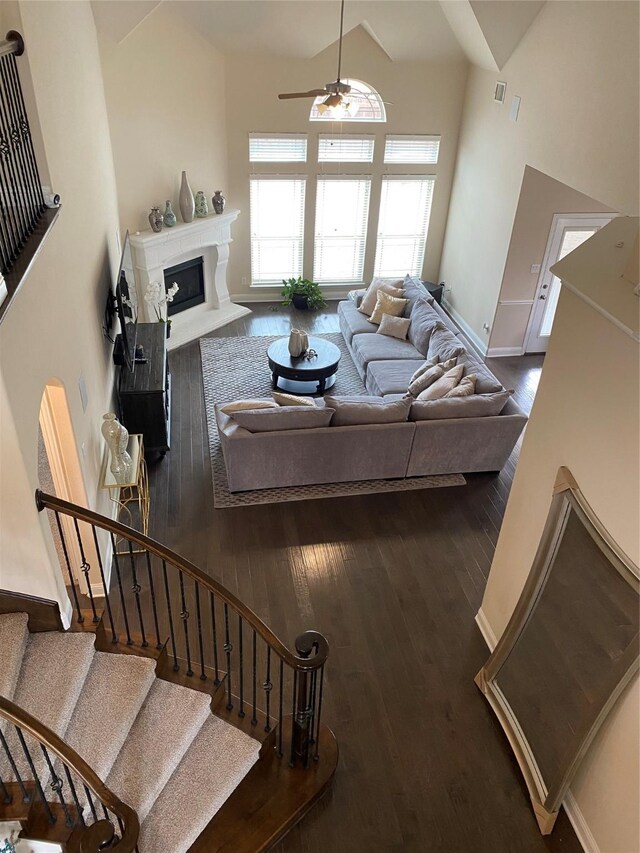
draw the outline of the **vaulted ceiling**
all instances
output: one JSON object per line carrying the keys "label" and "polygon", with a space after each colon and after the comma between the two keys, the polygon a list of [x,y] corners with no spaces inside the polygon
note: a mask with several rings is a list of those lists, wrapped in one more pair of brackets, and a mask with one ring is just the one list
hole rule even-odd
{"label": "vaulted ceiling", "polygon": [[[484,67],[496,70],[502,67],[519,43],[544,4],[544,0],[347,0],[345,7],[345,33],[361,25],[393,61],[467,59]],[[340,0],[131,0],[125,3],[114,0],[92,0],[98,31],[119,43],[161,5],[169,3],[221,52],[273,54],[302,58],[312,58],[337,40]]]}

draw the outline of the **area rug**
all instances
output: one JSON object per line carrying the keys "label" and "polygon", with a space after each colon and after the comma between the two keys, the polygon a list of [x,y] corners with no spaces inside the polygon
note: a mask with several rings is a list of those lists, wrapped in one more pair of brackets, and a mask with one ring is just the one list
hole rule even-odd
{"label": "area rug", "polygon": [[[392,480],[372,480],[356,482],[323,484],[258,490],[235,493],[229,491],[224,461],[215,416],[214,403],[227,403],[238,399],[271,398],[271,374],[267,363],[266,350],[279,336],[237,337],[204,338],[200,340],[204,395],[214,492],[214,507],[222,508],[388,492],[409,491],[430,488],[465,485],[466,481],[461,474],[440,475]],[[330,333],[318,336],[331,341],[340,348],[342,355],[335,384],[329,393],[339,395],[367,393],[341,334]]]}

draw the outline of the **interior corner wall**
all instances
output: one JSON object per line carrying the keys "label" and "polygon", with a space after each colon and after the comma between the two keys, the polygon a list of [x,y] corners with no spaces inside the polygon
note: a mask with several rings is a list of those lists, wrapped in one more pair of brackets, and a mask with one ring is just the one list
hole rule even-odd
{"label": "interior corner wall", "polygon": [[227,163],[224,88],[225,70],[223,56],[184,20],[179,11],[164,3],[156,9],[118,45],[106,35],[100,35],[99,41],[116,175],[121,231],[149,230],[148,214],[152,205],[159,204],[164,212],[165,200],[170,199],[180,222],[178,202],[181,172],[186,171],[193,192],[204,190],[210,208],[213,191],[227,187]]}
{"label": "interior corner wall", "polygon": [[[483,614],[497,638],[503,632],[530,571],[550,505],[557,471],[560,466],[568,467],[593,510],[618,545],[640,566],[640,501],[638,475],[640,463],[640,384],[638,343],[576,295],[563,286],[542,375],[525,436],[482,605]],[[571,787],[583,820],[595,842],[585,848],[602,853],[629,853],[640,849],[640,797],[639,693],[637,680],[623,695],[594,741]]]}
{"label": "interior corner wall", "polygon": [[[530,166],[624,214],[632,215],[638,212],[639,161],[639,86],[638,3],[613,1],[572,2],[547,2],[500,73],[486,71],[473,66],[469,75],[440,274],[448,289],[445,299],[482,345],[486,347],[494,318],[525,166]],[[505,103],[501,105],[492,99],[497,79],[507,82]],[[509,119],[511,100],[516,95],[522,99],[517,123]]]}
{"label": "interior corner wall", "polygon": [[[387,171],[383,164],[384,138],[388,133],[441,134],[439,161],[433,171],[436,181],[423,274],[426,279],[437,280],[458,140],[458,134],[468,66],[465,61],[418,62],[392,61],[360,26],[345,36],[343,55],[343,77],[361,79],[370,85],[387,101],[387,123],[309,122],[312,99],[278,101],[278,93],[313,89],[335,78],[337,46],[333,45],[309,60],[271,55],[228,54],[226,58],[226,95],[229,166],[228,203],[242,212],[233,229],[234,244],[229,260],[228,283],[233,300],[241,302],[243,297],[256,298],[256,287],[251,295],[249,179],[252,172],[260,174],[259,163],[253,169],[248,158],[248,137],[250,132],[307,133],[309,139],[307,164],[283,164],[283,173],[308,175],[304,246],[313,246],[314,231],[313,201],[316,193],[311,178],[319,173],[350,173],[350,164],[317,164],[317,133],[373,134],[375,138],[374,162],[366,173],[376,177]],[[267,298],[279,297],[280,287],[259,290]],[[378,222],[372,193],[371,216]],[[304,275],[313,276],[310,268]]]}
{"label": "interior corner wall", "polygon": [[[115,181],[96,33],[89,2],[79,2],[18,3],[19,25],[28,50],[18,62],[19,68],[28,64],[52,184],[63,204],[60,214],[0,327],[0,587],[58,600],[66,608],[67,601],[45,513],[37,514],[33,493],[38,485],[38,430],[41,399],[47,381],[54,377],[64,384],[90,508],[108,512],[108,499],[97,490],[103,447],[100,431],[101,415],[111,408],[113,399],[112,345],[104,340],[101,327],[105,301],[119,262]],[[79,379],[84,376],[89,400],[84,412],[80,396]],[[69,50],[52,50],[52,45],[72,45]]]}

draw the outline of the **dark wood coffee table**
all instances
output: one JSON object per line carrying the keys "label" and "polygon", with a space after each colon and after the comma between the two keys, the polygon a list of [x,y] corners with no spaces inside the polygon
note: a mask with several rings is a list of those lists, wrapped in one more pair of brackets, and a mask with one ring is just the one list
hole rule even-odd
{"label": "dark wood coffee table", "polygon": [[322,394],[335,383],[335,377],[341,355],[339,347],[329,341],[314,337],[309,337],[309,349],[315,351],[316,355],[309,359],[304,356],[292,358],[288,349],[289,337],[278,339],[270,345],[267,352],[269,366],[271,370],[274,390],[280,390],[300,394]]}

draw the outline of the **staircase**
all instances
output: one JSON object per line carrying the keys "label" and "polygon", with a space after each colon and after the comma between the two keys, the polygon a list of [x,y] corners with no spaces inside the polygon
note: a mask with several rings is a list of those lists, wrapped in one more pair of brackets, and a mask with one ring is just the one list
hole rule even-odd
{"label": "staircase", "polygon": [[[320,721],[326,641],[313,631],[301,636],[293,654],[233,595],[168,549],[124,526],[58,499],[38,494],[39,506],[50,508],[62,534],[61,512],[73,517],[78,542],[62,541],[76,614],[71,630],[63,631],[55,604],[0,592],[0,821],[20,821],[24,838],[60,843],[67,852],[97,853],[103,849],[149,853],[192,851],[247,853],[269,849],[300,819],[329,785],[338,759],[334,737]],[[102,597],[95,594],[90,558],[104,584]]]}

